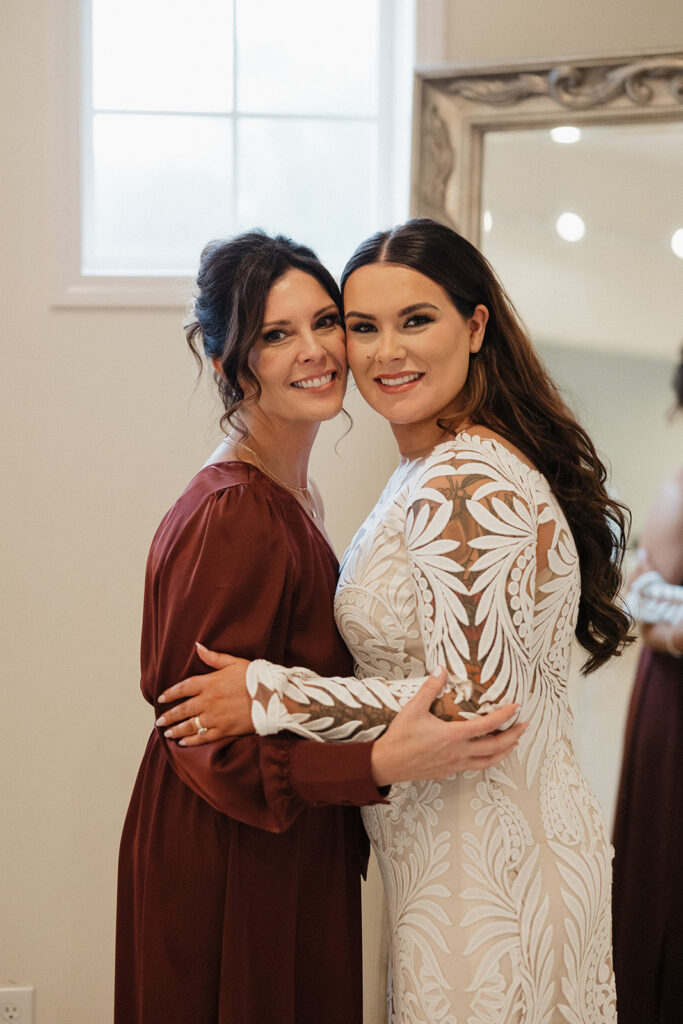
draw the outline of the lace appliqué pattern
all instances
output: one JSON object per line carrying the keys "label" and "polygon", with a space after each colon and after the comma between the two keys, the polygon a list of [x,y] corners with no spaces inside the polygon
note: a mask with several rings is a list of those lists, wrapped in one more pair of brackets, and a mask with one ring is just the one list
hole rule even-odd
{"label": "lace appliqu\u00e9 pattern", "polygon": [[363,817],[378,858],[388,900],[392,932],[392,1024],[616,1024],[610,929],[611,850],[596,801],[577,765],[571,745],[571,715],[566,696],[570,649],[578,612],[580,577],[576,547],[547,481],[500,442],[463,433],[422,459],[402,462],[343,559],[336,603],[338,626],[356,660],[358,679],[324,680],[302,670],[259,665],[249,681],[258,732],[288,728],[319,739],[367,739],[377,735],[435,664],[445,664],[457,702],[468,715],[514,699],[531,725],[514,753],[497,767],[483,772],[466,772],[444,781],[393,786],[390,804],[364,808]]}

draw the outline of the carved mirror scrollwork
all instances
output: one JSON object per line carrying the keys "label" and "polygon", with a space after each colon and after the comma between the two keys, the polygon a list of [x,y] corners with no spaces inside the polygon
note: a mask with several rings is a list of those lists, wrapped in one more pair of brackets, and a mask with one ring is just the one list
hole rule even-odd
{"label": "carved mirror scrollwork", "polygon": [[558,125],[570,115],[572,125],[622,124],[657,120],[683,122],[683,51],[656,54],[633,54],[596,58],[428,68],[418,68],[416,75],[412,210],[415,216],[429,216],[449,223],[475,243],[479,243],[482,158],[482,144],[486,132]]}

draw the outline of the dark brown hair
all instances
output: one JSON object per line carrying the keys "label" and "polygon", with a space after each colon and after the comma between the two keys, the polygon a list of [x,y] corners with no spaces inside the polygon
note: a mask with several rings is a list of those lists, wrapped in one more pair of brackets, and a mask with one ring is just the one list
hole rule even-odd
{"label": "dark brown hair", "polygon": [[341,280],[342,291],[350,275],[361,266],[389,261],[418,271],[442,287],[463,317],[470,317],[479,303],[490,311],[482,349],[471,356],[467,380],[458,398],[458,409],[448,423],[439,421],[439,426],[454,433],[453,425],[468,420],[493,429],[521,450],[546,477],[565,514],[577,547],[581,572],[581,591],[576,636],[589,655],[583,667],[584,675],[596,669],[633,639],[629,634],[631,623],[628,614],[616,603],[622,579],[621,568],[631,516],[623,505],[608,495],[605,486],[607,472],[586,432],[576,421],[533,348],[521,320],[488,261],[471,243],[448,227],[427,219],[415,219],[390,231],[378,233],[360,245],[344,269]]}
{"label": "dark brown hair", "polygon": [[260,395],[259,383],[249,367],[249,354],[259,338],[264,318],[268,294],[272,286],[290,269],[297,269],[309,274],[319,282],[337,306],[341,316],[343,311],[340,291],[333,277],[320,261],[314,251],[283,236],[271,237],[259,230],[253,230],[230,239],[213,241],[206,245],[201,255],[191,319],[185,326],[187,342],[201,369],[203,365],[199,345],[201,340],[206,359],[219,359],[222,372],[215,372],[214,376],[225,410],[220,422],[223,429],[230,425],[245,397],[239,378],[252,384],[256,397]]}

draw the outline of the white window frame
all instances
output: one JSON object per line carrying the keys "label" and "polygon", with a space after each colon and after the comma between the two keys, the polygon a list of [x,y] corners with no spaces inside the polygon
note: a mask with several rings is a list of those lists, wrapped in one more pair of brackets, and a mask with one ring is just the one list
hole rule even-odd
{"label": "white window frame", "polygon": [[[193,279],[186,276],[124,274],[82,274],[81,269],[82,189],[90,187],[84,168],[92,106],[90,96],[90,58],[86,48],[91,44],[91,0],[62,0],[50,5],[49,64],[52,97],[55,279],[53,291],[53,305],[59,307],[139,307],[184,308],[189,300]],[[393,224],[407,207],[409,191],[410,111],[412,84],[406,75],[399,76],[396,59],[397,47],[414,46],[415,0],[380,0],[380,35],[386,39],[379,81],[378,200],[379,227]],[[401,117],[395,114],[397,99]],[[400,151],[402,160],[394,158]]]}

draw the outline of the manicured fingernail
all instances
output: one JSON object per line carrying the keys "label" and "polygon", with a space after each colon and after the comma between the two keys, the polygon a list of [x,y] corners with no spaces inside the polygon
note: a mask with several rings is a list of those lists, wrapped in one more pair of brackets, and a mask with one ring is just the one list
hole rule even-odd
{"label": "manicured fingernail", "polygon": [[166,699],[164,695],[160,695],[158,698],[158,703],[160,703],[162,704],[166,702]]}
{"label": "manicured fingernail", "polygon": [[155,725],[159,727],[166,725],[166,720],[165,716],[162,715],[156,720]]}
{"label": "manicured fingernail", "polygon": [[207,651],[208,649],[201,643],[197,641],[196,643],[195,641],[195,645],[199,650],[203,651]]}
{"label": "manicured fingernail", "polygon": [[433,670],[431,674],[435,677],[446,670],[441,665],[437,665]]}
{"label": "manicured fingernail", "polygon": [[182,746],[186,746],[186,742],[185,739],[181,739],[180,741],[179,739],[179,745]]}

